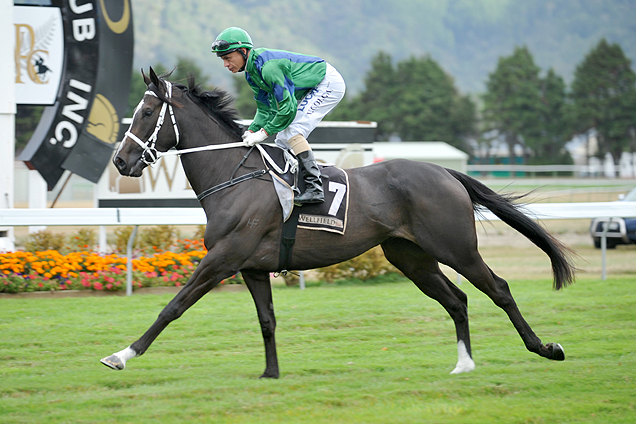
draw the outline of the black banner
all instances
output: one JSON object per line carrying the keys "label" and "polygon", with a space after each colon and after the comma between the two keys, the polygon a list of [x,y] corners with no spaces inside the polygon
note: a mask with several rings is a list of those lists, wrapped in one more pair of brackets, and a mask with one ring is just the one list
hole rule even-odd
{"label": "black banner", "polygon": [[19,159],[24,161],[30,169],[36,169],[42,175],[50,190],[56,185],[65,169],[97,183],[111,156],[113,146],[122,133],[121,120],[127,108],[133,53],[133,26],[130,0],[53,0],[51,6],[61,8],[64,32],[64,69],[56,103],[46,108],[34,133]]}

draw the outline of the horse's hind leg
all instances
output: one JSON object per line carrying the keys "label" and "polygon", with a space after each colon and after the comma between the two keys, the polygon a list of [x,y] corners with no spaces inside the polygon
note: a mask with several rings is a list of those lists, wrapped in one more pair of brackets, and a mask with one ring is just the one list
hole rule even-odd
{"label": "horse's hind leg", "polygon": [[467,309],[467,296],[458,288],[441,272],[437,261],[412,242],[402,239],[390,239],[381,245],[388,260],[410,278],[423,293],[440,303],[450,315],[455,323],[458,346],[458,361],[456,367],[451,373],[455,374],[465,372],[470,372],[476,367],[472,358]]}
{"label": "horse's hind leg", "polygon": [[271,287],[270,282],[269,273],[265,272],[255,272],[243,271],[242,274],[246,284],[251,293],[255,303],[264,341],[266,360],[266,369],[260,378],[279,378],[279,371],[276,348],[275,335],[276,321],[274,311]]}
{"label": "horse's hind leg", "polygon": [[561,345],[557,343],[551,343],[544,345],[523,317],[511,293],[508,285],[506,281],[497,275],[485,264],[476,250],[454,264],[449,264],[472,283],[474,286],[484,293],[498,306],[505,311],[524,343],[528,350],[543,357],[554,360],[564,360],[565,356]]}

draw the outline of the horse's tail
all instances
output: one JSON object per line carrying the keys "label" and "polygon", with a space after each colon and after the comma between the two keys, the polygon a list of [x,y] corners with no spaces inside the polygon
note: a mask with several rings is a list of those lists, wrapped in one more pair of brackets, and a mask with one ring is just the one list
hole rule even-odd
{"label": "horse's tail", "polygon": [[513,202],[526,196],[504,195],[498,194],[477,180],[458,171],[447,169],[447,171],[465,187],[473,204],[473,208],[478,212],[479,206],[485,207],[510,226],[521,233],[547,254],[551,261],[554,280],[554,288],[558,290],[574,282],[575,268],[572,261],[572,251],[546,231],[542,226],[527,216],[520,209],[524,206]]}

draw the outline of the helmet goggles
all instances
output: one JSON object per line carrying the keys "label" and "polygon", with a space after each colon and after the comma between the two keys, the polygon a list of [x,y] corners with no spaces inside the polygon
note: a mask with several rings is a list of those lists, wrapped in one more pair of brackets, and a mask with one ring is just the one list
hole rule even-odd
{"label": "helmet goggles", "polygon": [[[212,43],[211,51],[216,53],[218,57],[224,56],[237,50],[242,47],[245,47],[245,43],[240,41],[234,42],[229,42],[225,40],[217,40]],[[232,48],[233,45],[239,45],[239,46]]]}

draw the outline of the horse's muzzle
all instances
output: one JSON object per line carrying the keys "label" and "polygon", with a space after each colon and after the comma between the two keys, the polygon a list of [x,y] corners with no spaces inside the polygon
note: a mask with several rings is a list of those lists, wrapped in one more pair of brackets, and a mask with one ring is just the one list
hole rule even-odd
{"label": "horse's muzzle", "polygon": [[121,175],[126,176],[135,177],[139,177],[141,176],[146,165],[143,161],[139,160],[134,161],[131,165],[124,159],[117,154],[113,159],[113,163]]}

